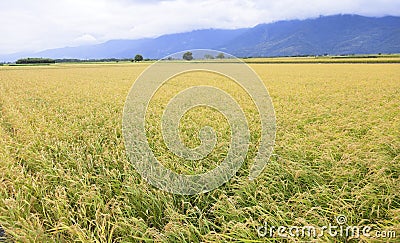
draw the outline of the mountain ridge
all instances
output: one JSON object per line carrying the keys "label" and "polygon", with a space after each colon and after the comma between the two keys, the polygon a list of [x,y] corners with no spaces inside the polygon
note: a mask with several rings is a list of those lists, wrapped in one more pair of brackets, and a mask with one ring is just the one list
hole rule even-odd
{"label": "mountain ridge", "polygon": [[90,59],[113,58],[131,58],[136,54],[140,53],[146,58],[158,59],[179,51],[190,49],[213,49],[223,51],[241,57],[316,55],[368,54],[373,53],[400,53],[400,17],[393,16],[375,17],[368,17],[357,15],[344,14],[340,15],[323,16],[302,20],[286,20],[265,24],[259,24],[253,27],[229,30],[225,29],[205,29],[173,34],[162,35],[156,38],[147,38],[132,40],[110,40],[101,44],[72,47],[57,48],[34,53],[13,54],[0,56],[0,61],[14,61],[19,58],[30,57],[63,58]]}

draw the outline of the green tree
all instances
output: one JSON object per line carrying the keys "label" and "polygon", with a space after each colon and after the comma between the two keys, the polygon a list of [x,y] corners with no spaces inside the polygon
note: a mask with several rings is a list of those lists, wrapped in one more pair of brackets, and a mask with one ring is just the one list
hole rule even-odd
{"label": "green tree", "polygon": [[24,58],[16,61],[16,64],[46,64],[55,63],[55,60],[47,58]]}
{"label": "green tree", "polygon": [[205,54],[204,57],[206,59],[214,59],[214,56],[209,54]]}
{"label": "green tree", "polygon": [[193,60],[193,56],[192,52],[185,52],[183,55],[183,59],[188,61]]}
{"label": "green tree", "polygon": [[143,56],[139,54],[138,54],[134,57],[134,61],[137,62],[143,61]]}
{"label": "green tree", "polygon": [[223,53],[219,53],[216,57],[216,58],[221,59],[225,58],[225,57]]}

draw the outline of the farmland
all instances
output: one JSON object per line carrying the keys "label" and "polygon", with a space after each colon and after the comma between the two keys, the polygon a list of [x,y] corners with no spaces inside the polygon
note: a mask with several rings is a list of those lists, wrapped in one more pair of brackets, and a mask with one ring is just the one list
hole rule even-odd
{"label": "farmland", "polygon": [[[263,80],[273,101],[277,123],[276,142],[271,160],[261,175],[253,181],[247,180],[248,168],[257,146],[259,122],[251,102],[239,87],[217,77],[207,80],[195,74],[171,82],[162,93],[158,93],[150,107],[147,129],[150,143],[156,155],[166,167],[181,173],[202,173],[217,165],[221,156],[226,153],[229,136],[227,124],[217,111],[201,109],[188,112],[182,122],[182,138],[190,148],[200,144],[195,132],[205,125],[215,127],[219,140],[213,153],[199,163],[188,163],[176,159],[166,149],[161,138],[159,119],[168,99],[175,92],[191,85],[204,83],[221,87],[232,93],[246,112],[252,137],[248,159],[243,168],[225,185],[208,193],[191,196],[173,195],[150,186],[137,173],[126,157],[122,129],[122,115],[125,99],[134,81],[149,64],[144,63],[84,64],[60,64],[45,66],[0,66],[0,224],[9,236],[17,241],[57,242],[70,241],[94,242],[159,241],[261,241],[268,240],[257,235],[257,228],[266,222],[270,225],[327,225],[334,222],[337,215],[346,215],[348,225],[370,225],[375,229],[400,231],[400,64],[331,64],[305,63],[301,64],[261,63],[255,61],[251,66]],[[318,240],[345,241],[343,237],[325,235]]]}

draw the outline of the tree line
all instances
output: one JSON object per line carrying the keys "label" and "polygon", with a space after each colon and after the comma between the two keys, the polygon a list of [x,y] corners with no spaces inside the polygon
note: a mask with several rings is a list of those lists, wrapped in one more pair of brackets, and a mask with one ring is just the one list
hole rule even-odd
{"label": "tree line", "polygon": [[55,60],[48,58],[24,58],[16,61],[16,64],[48,64],[55,63]]}
{"label": "tree line", "polygon": [[[67,58],[61,59],[39,58],[23,58],[16,61],[16,64],[44,64],[65,63],[70,63],[75,62],[73,63],[92,62],[118,62],[123,61],[127,62],[128,61],[134,62],[149,61],[153,59],[144,59],[142,55],[140,54],[136,54],[133,59],[129,58],[117,59],[119,58],[113,58],[91,59],[84,59]],[[207,53],[204,57],[204,59],[221,59],[225,58],[224,54],[222,52],[215,56],[215,57]],[[182,57],[185,60],[189,61],[194,59],[193,54],[190,52],[185,52]]]}
{"label": "tree line", "polygon": [[[224,59],[225,57],[226,56],[222,53],[217,54],[215,57],[213,55],[207,54],[204,55],[204,59]],[[189,52],[185,52],[182,57],[185,60],[190,61],[194,59],[193,54],[192,52],[188,51]]]}
{"label": "tree line", "polygon": [[138,54],[132,59],[133,58],[121,58],[123,59],[116,58],[112,58],[92,59],[83,59],[67,58],[61,59],[41,58],[30,58],[32,57],[19,59],[16,62],[16,64],[44,64],[65,63],[69,63],[73,62],[77,63],[86,62],[117,62],[124,61],[128,62],[128,61],[132,62],[149,61],[152,59],[144,59],[142,55]]}

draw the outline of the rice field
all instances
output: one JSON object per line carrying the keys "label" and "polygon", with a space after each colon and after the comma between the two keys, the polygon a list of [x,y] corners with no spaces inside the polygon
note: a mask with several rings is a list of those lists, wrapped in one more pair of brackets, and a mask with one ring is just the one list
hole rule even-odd
{"label": "rice field", "polygon": [[324,235],[317,238],[310,237],[302,238],[287,236],[287,241],[371,241],[378,240],[398,242],[400,235],[400,73],[399,64],[304,63],[300,64],[264,63],[250,64],[264,82],[273,101],[277,123],[276,141],[272,157],[262,174],[253,181],[248,180],[248,167],[254,157],[259,136],[260,122],[251,101],[239,87],[218,76],[206,78],[194,73],[171,80],[154,98],[149,108],[146,127],[149,142],[156,156],[167,168],[182,173],[203,173],[217,166],[229,147],[229,127],[221,114],[212,109],[202,108],[192,110],[181,120],[181,137],[188,147],[199,146],[197,132],[205,125],[215,128],[219,143],[210,155],[197,163],[177,159],[165,147],[160,130],[160,117],[171,95],[191,85],[204,84],[217,86],[231,93],[246,112],[251,134],[251,144],[245,164],[229,182],[210,192],[192,196],[175,195],[154,188],[141,178],[127,158],[122,133],[122,115],[125,99],[134,81],[149,63],[116,63],[112,64],[59,64],[47,66],[0,66],[0,225],[6,233],[7,240],[18,242],[132,242],[140,241],[173,242],[221,242],[228,241],[249,242],[282,241],[282,236],[261,237],[257,228],[266,224],[274,226],[322,226],[336,223],[335,219],[340,215],[346,215],[348,225],[368,225],[372,227],[371,235],[384,230],[398,233],[395,237],[384,239]]}

